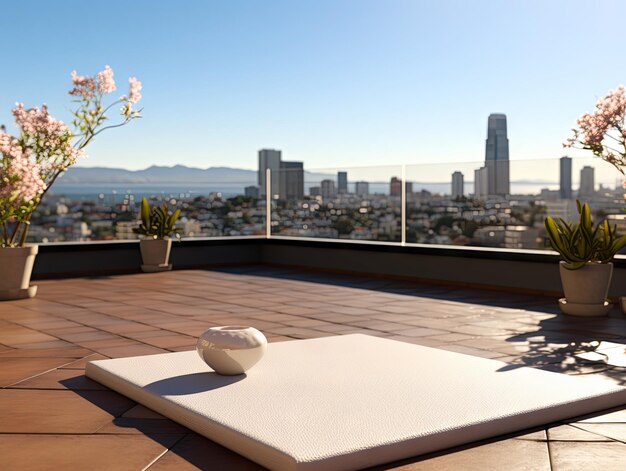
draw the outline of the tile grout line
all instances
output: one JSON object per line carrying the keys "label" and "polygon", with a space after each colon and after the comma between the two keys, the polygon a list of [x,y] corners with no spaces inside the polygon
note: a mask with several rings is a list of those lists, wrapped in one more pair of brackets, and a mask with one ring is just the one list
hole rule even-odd
{"label": "tile grout line", "polygon": [[141,471],[146,471],[151,467],[166,454],[172,449],[179,443],[189,435],[190,434],[185,434],[179,439],[170,447],[166,447],[165,450],[152,460],[149,464],[144,467]]}

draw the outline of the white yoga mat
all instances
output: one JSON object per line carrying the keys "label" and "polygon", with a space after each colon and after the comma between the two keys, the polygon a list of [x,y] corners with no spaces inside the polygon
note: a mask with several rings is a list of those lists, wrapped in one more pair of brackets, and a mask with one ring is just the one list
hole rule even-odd
{"label": "white yoga mat", "polygon": [[626,404],[626,389],[599,377],[574,377],[522,367],[516,368],[501,362],[364,335],[349,335],[270,344],[264,358],[245,375],[230,377],[216,375],[193,351],[88,362],[85,375],[120,393],[270,469],[281,470],[352,470],[389,462]]}

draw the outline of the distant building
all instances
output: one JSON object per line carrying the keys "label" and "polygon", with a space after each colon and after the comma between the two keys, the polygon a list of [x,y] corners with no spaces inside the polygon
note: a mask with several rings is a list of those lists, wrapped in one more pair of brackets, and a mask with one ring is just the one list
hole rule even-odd
{"label": "distant building", "polygon": [[490,114],[488,120],[488,136],[486,142],[485,161],[485,165],[488,170],[488,195],[507,196],[510,192],[509,144],[507,134],[507,122],[506,115],[502,114]]}
{"label": "distant building", "polygon": [[259,196],[265,197],[266,193],[266,172],[269,168],[271,172],[271,188],[272,198],[287,199],[302,199],[304,195],[304,171],[302,162],[292,162],[282,161],[282,156],[281,151],[270,149],[261,149],[259,153],[258,182],[259,184]]}
{"label": "distant building", "polygon": [[303,163],[291,161],[292,162],[283,161],[281,164],[280,185],[280,189],[279,193],[280,199],[287,200],[302,200],[304,196],[304,176]]}
{"label": "distant building", "polygon": [[327,179],[321,181],[321,196],[325,199],[331,199],[336,197],[336,192],[335,183],[333,180]]}
{"label": "distant building", "polygon": [[355,191],[358,196],[365,196],[370,194],[369,189],[369,183],[364,181],[360,181],[355,183]]}
{"label": "distant building", "polygon": [[514,249],[538,249],[539,247],[538,239],[539,235],[539,231],[536,227],[520,226],[514,226],[506,226],[504,237],[504,247]]}
{"label": "distant building", "polygon": [[558,220],[560,218],[568,222],[574,222],[580,219],[579,218],[576,202],[571,199],[566,199],[562,200],[545,200],[546,214]]}
{"label": "distant building", "polygon": [[451,189],[451,193],[452,199],[462,198],[464,195],[464,175],[460,171],[456,171],[452,174]]}
{"label": "distant building", "polygon": [[560,198],[565,199],[572,199],[572,159],[566,156],[565,156],[560,159]]}
{"label": "distant building", "polygon": [[313,187],[310,187],[309,192],[310,196],[314,196],[313,197],[322,195],[321,187],[317,186]]}
{"label": "distant building", "polygon": [[396,177],[392,177],[390,183],[390,196],[401,196],[402,188],[402,181]]}
{"label": "distant building", "polygon": [[347,172],[343,171],[339,171],[337,175],[338,185],[337,189],[339,194],[344,194],[348,192],[348,187]]}
{"label": "distant building", "polygon": [[406,181],[408,182],[405,182],[406,192],[407,196],[408,195],[413,193],[413,184],[414,183]]}
{"label": "distant building", "polygon": [[263,149],[258,152],[259,162],[258,173],[259,194],[265,198],[266,192],[266,170],[269,168],[271,172],[271,188],[272,196],[280,194],[280,180],[281,158],[281,150]]}
{"label": "distant building", "polygon": [[485,201],[488,197],[488,169],[486,166],[474,171],[474,195],[475,199],[481,200]]}
{"label": "distant building", "polygon": [[248,186],[244,188],[244,193],[246,197],[255,198],[259,198],[260,196],[259,186]]}
{"label": "distant building", "polygon": [[590,166],[586,166],[582,168],[580,175],[580,182],[579,197],[590,197],[594,195],[595,191],[595,169]]}

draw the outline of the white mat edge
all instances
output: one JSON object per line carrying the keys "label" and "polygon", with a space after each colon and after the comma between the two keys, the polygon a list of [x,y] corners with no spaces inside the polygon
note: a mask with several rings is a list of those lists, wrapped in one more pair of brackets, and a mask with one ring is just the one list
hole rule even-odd
{"label": "white mat edge", "polygon": [[[425,445],[421,437],[377,447],[375,457],[363,454],[359,451],[310,462],[298,462],[292,457],[279,450],[251,438],[244,446],[240,440],[241,432],[236,432],[179,405],[170,402],[162,397],[148,392],[144,389],[116,376],[99,366],[98,362],[107,362],[111,360],[98,360],[87,363],[85,374],[88,377],[221,445],[269,469],[285,471],[310,471],[322,469],[326,471],[338,471],[355,470],[385,464],[451,448],[505,435],[510,435],[530,429],[565,421],[577,417],[597,413],[626,404],[626,387],[606,394],[600,394],[580,400],[562,403],[549,408],[539,408],[529,413],[513,415],[456,429],[447,430],[431,436],[438,438]],[[469,432],[474,434],[469,442],[466,437]],[[515,427],[508,426],[512,420],[516,421]]]}
{"label": "white mat edge", "polygon": [[[299,470],[294,459],[287,454],[252,439],[243,448],[240,438],[241,434],[181,406],[170,402],[165,399],[114,375],[98,366],[97,362],[105,360],[87,362],[85,374],[88,378],[92,379],[177,423],[182,425],[207,438],[255,462],[271,469],[290,470],[295,471]],[[276,455],[280,456],[278,462]]]}

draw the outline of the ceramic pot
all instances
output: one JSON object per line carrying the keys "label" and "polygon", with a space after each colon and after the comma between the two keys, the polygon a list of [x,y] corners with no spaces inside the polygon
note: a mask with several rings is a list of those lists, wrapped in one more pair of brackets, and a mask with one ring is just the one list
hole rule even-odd
{"label": "ceramic pot", "polygon": [[169,262],[172,240],[170,239],[142,239],[140,242],[140,249],[143,263],[142,266],[142,271],[147,272],[162,271],[171,269]]}
{"label": "ceramic pot", "polygon": [[263,356],[267,347],[267,341],[264,335],[258,330],[252,327],[238,326],[223,326],[210,328],[200,336],[197,345],[197,351],[199,355],[216,373],[224,375],[235,375],[242,374],[256,364]]}
{"label": "ceramic pot", "polygon": [[5,300],[31,298],[35,296],[37,290],[37,286],[30,286],[30,279],[35,259],[38,252],[38,245],[30,245],[23,247],[6,247],[0,248],[0,300]]}
{"label": "ceramic pot", "polygon": [[572,270],[565,268],[566,262],[560,261],[560,274],[565,297],[568,303],[603,305],[607,297],[613,270],[613,264],[588,263],[580,269]]}

